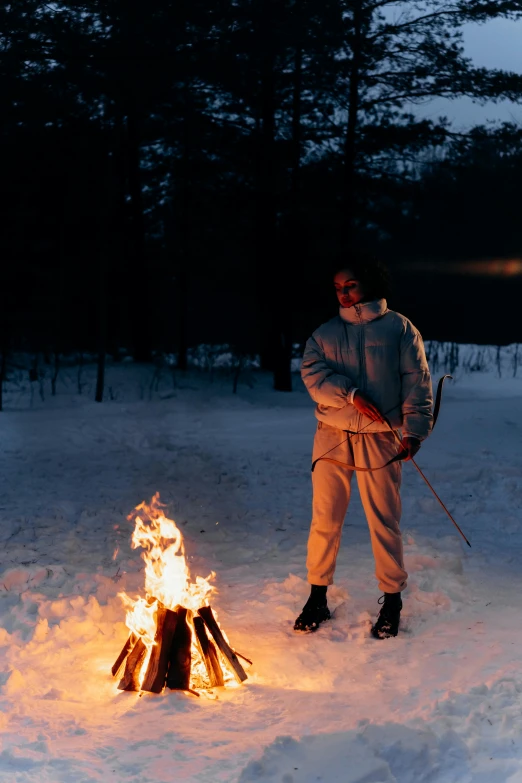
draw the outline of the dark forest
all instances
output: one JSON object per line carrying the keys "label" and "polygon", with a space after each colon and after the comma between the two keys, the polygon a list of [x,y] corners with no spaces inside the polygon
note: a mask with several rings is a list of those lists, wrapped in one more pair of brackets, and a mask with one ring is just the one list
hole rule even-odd
{"label": "dark forest", "polygon": [[[359,247],[380,255],[390,266],[396,281],[392,306],[413,319],[427,339],[503,344],[522,340],[517,304],[521,291],[520,278],[490,273],[492,260],[522,258],[520,183],[522,176],[522,129],[512,122],[457,131],[447,118],[424,120],[415,106],[435,97],[471,97],[480,102],[522,99],[522,75],[477,67],[464,55],[462,25],[520,13],[520,3],[484,0],[405,2],[400,9],[386,0],[182,0],[49,2],[21,0],[1,7],[2,169],[6,192],[2,238],[1,305],[2,376],[14,351],[45,356],[87,351],[145,362],[162,353],[176,354],[178,368],[186,367],[188,349],[201,343],[228,343],[238,355],[260,354],[263,368],[273,371],[276,389],[289,389],[291,345],[303,342],[315,326],[336,311],[329,273],[333,263]],[[473,274],[465,273],[467,261],[474,262]]]}

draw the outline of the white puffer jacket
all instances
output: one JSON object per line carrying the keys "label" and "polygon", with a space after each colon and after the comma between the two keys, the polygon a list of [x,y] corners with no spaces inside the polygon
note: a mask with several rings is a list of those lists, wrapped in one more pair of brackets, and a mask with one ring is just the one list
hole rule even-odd
{"label": "white puffer jacket", "polygon": [[360,413],[347,398],[354,386],[367,393],[395,429],[402,428],[402,434],[424,440],[430,433],[433,418],[432,413],[433,399],[430,375],[421,335],[409,320],[400,314],[388,309],[386,299],[381,299],[340,309],[340,314],[318,328],[306,343],[301,372],[302,378],[312,399],[317,403],[316,416],[320,421],[339,429],[365,433],[390,431],[385,423],[372,421]]}

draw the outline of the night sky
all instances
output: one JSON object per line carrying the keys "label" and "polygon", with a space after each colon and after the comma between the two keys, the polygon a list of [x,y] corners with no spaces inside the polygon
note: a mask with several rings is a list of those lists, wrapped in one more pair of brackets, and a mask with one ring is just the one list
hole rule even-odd
{"label": "night sky", "polygon": [[[471,57],[476,65],[491,68],[497,68],[522,73],[522,23],[500,19],[481,25],[466,25],[464,29],[465,52]],[[423,116],[434,117],[443,115],[453,120],[456,125],[463,127],[485,122],[489,120],[522,122],[522,105],[504,101],[497,104],[489,103],[484,106],[474,103],[471,99],[464,98],[452,101],[443,99],[432,101],[417,109]]]}

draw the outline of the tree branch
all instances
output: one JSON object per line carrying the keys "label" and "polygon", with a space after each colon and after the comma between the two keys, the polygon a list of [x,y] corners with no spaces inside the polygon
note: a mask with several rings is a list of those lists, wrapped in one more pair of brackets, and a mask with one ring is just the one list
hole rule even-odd
{"label": "tree branch", "polygon": [[383,35],[396,33],[408,27],[411,27],[430,19],[439,18],[445,16],[462,16],[462,8],[457,8],[453,10],[444,10],[433,12],[399,24],[386,24],[376,33],[372,36],[369,36],[367,40],[374,41]]}

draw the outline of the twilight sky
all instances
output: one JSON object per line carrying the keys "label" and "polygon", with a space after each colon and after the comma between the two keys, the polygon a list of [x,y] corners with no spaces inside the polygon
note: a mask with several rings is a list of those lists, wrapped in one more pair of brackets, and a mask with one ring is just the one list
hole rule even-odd
{"label": "twilight sky", "polygon": [[[522,73],[522,21],[515,22],[499,19],[482,25],[467,25],[464,30],[466,51],[476,65],[514,71]],[[465,98],[453,101],[438,99],[416,110],[424,116],[435,117],[443,115],[454,121],[455,125],[461,127],[485,122],[488,120],[515,121],[522,124],[522,104],[516,104],[506,101],[496,104],[490,103],[485,106],[476,105],[470,100]]]}

